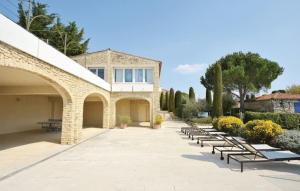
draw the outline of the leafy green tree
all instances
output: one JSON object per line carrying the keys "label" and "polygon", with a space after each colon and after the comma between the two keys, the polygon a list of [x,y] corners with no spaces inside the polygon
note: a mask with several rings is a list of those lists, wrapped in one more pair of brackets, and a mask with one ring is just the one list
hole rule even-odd
{"label": "leafy green tree", "polygon": [[288,87],[287,86],[286,92],[292,94],[300,94],[300,85],[292,85]]}
{"label": "leafy green tree", "polygon": [[222,102],[223,110],[224,114],[229,115],[231,114],[231,110],[232,108],[235,104],[235,102],[231,93],[229,92],[225,92],[227,93],[223,93]]}
{"label": "leafy green tree", "polygon": [[214,90],[213,107],[213,116],[215,117],[219,117],[223,115],[222,100],[222,93],[223,89],[222,80],[222,71],[221,66],[220,64],[216,64],[215,67],[215,71]]}
{"label": "leafy green tree", "polygon": [[219,60],[213,65],[209,66],[204,76],[202,76],[200,80],[202,85],[207,88],[212,89],[214,86],[214,67],[216,64],[220,64],[222,69],[223,81],[224,89],[229,91],[238,98],[240,99],[240,108],[241,112],[244,112],[244,104],[245,96],[250,93],[254,93],[258,92],[263,89],[267,89],[271,87],[271,83],[280,75],[283,73],[283,68],[279,66],[276,62],[263,58],[258,54],[253,53],[249,52],[248,53],[236,52],[237,53],[230,54],[224,57]]}
{"label": "leafy green tree", "polygon": [[[26,11],[22,0],[18,5],[19,25],[36,35],[38,37],[46,41],[51,45],[68,56],[72,56],[81,54],[86,52],[88,48],[89,39],[85,40],[83,39],[84,32],[83,28],[79,29],[75,22],[71,22],[66,25],[60,22],[60,18],[58,18],[55,13],[49,14],[47,10],[47,4],[37,3],[34,1],[29,1],[28,9]],[[57,18],[56,21],[55,23],[55,18]]]}
{"label": "leafy green tree", "polygon": [[193,87],[190,87],[189,90],[189,101],[193,102],[197,101],[195,99],[195,95]]}
{"label": "leafy green tree", "polygon": [[73,56],[85,53],[87,51],[88,47],[89,39],[85,40],[83,38],[84,33],[84,29],[83,28],[79,30],[76,24],[76,22],[71,22],[67,25],[62,24],[58,18],[57,21],[53,27],[51,29],[51,37],[49,40],[50,44],[65,54],[69,56]]}
{"label": "leafy green tree", "polygon": [[56,15],[52,13],[53,14],[49,14],[47,10],[47,4],[39,3],[34,2],[36,1],[29,2],[29,9],[25,10],[24,2],[20,1],[18,4],[18,11],[19,19],[18,24],[27,30],[31,32],[41,39],[47,39],[49,34],[48,32],[53,24],[56,17]]}
{"label": "leafy green tree", "polygon": [[188,103],[183,105],[182,108],[182,118],[187,119],[185,120],[190,120],[194,117],[197,117],[200,110],[199,104],[195,102],[188,102]]}
{"label": "leafy green tree", "polygon": [[166,92],[165,95],[165,99],[166,105],[165,110],[168,111],[169,111],[169,92]]}
{"label": "leafy green tree", "polygon": [[169,100],[169,106],[168,111],[171,112],[175,112],[175,104],[174,93],[174,89],[172,88],[170,89]]}
{"label": "leafy green tree", "polygon": [[163,92],[161,92],[160,97],[160,110],[163,110],[163,103],[164,105],[163,100],[164,97]]}

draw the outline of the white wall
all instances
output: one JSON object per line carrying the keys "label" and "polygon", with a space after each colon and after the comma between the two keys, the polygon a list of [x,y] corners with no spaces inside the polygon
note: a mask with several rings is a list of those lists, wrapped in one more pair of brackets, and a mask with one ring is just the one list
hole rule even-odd
{"label": "white wall", "polygon": [[[42,128],[36,122],[42,121],[46,121],[50,118],[52,113],[55,118],[61,118],[62,114],[62,100],[58,99],[52,104],[54,102],[51,102],[48,96],[6,96],[2,95],[4,96],[0,96],[0,134],[4,134],[8,133],[19,132]],[[56,106],[52,109],[52,105]]]}

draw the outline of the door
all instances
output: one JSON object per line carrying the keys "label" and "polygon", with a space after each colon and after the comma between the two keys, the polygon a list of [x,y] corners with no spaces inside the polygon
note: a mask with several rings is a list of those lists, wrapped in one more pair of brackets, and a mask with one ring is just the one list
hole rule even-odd
{"label": "door", "polygon": [[295,104],[294,102],[295,113],[300,113],[300,102],[296,102]]}

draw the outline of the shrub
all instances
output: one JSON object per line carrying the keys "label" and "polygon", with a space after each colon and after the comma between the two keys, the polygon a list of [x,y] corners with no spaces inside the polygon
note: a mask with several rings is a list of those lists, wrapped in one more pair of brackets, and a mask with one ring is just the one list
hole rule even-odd
{"label": "shrub", "polygon": [[212,122],[212,118],[210,117],[205,117],[203,118],[193,118],[192,117],[191,122],[199,124],[211,124]]}
{"label": "shrub", "polygon": [[160,125],[163,121],[163,117],[159,114],[158,113],[155,117],[155,123],[156,125]]}
{"label": "shrub", "polygon": [[247,122],[251,120],[271,120],[275,123],[280,124],[283,128],[288,129],[299,129],[300,120],[300,116],[299,114],[289,113],[273,113],[265,112],[267,113],[257,112],[246,112],[245,115],[245,122]]}
{"label": "shrub", "polygon": [[220,117],[217,122],[217,129],[219,129],[221,131],[227,132],[232,135],[236,135],[239,134],[239,131],[243,124],[242,120],[236,117],[232,116],[228,116],[226,117]]}
{"label": "shrub", "polygon": [[286,113],[282,113],[281,115],[280,113],[281,119],[281,123],[284,128],[289,129],[299,129],[300,117],[300,115],[298,114],[292,114]]}
{"label": "shrub", "polygon": [[270,120],[254,120],[246,123],[246,125],[242,128],[241,132],[242,134],[249,142],[254,143],[270,143],[275,138],[279,135],[283,133],[283,130],[280,125],[279,125],[275,123]]}
{"label": "shrub", "polygon": [[216,129],[218,129],[218,124],[219,118],[213,118],[212,123],[213,127]]}
{"label": "shrub", "polygon": [[122,124],[127,124],[131,123],[131,120],[129,116],[119,116],[119,122]]}
{"label": "shrub", "polygon": [[182,112],[182,118],[187,119],[185,120],[190,120],[194,117],[198,117],[197,116],[199,112],[199,105],[195,102],[188,102],[188,103],[183,105]]}
{"label": "shrub", "polygon": [[266,113],[260,112],[245,112],[245,122],[247,122],[253,120],[271,120],[275,123],[280,124],[280,122],[281,122],[279,113],[275,113],[265,112]]}
{"label": "shrub", "polygon": [[276,139],[276,144],[281,148],[290,150],[296,152],[300,153],[300,131],[296,130],[286,130],[282,133],[284,134],[279,135]]}

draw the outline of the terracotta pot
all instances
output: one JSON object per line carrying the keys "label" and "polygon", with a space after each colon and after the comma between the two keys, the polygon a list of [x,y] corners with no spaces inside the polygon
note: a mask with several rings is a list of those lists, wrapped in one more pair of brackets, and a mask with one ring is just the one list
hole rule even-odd
{"label": "terracotta pot", "polygon": [[122,129],[127,128],[127,124],[121,124],[120,127]]}
{"label": "terracotta pot", "polygon": [[154,127],[152,128],[156,129],[161,128],[161,124],[154,124]]}

